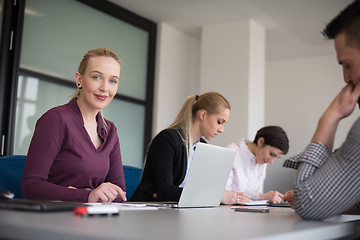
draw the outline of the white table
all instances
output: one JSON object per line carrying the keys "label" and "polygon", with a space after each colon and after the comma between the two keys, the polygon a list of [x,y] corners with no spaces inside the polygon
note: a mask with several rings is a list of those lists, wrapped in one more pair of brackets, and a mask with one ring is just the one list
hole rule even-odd
{"label": "white table", "polygon": [[172,240],[211,239],[222,240],[229,239],[274,239],[278,240],[285,239],[321,239],[338,238],[354,234],[355,228],[359,223],[360,216],[343,215],[334,217],[321,222],[313,221],[306,221],[297,216],[291,208],[270,208],[270,213],[255,213],[235,212],[228,205],[215,208],[142,210],[122,211],[119,217],[84,217],[75,216],[72,212],[44,213],[18,211],[0,210],[0,238],[11,239],[62,239],[69,239],[73,240],[82,239],[161,239]]}

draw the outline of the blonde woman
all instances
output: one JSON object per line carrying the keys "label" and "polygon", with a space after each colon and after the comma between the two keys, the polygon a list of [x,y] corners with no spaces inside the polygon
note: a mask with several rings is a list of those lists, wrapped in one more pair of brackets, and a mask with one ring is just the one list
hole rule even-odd
{"label": "blonde woman", "polygon": [[[198,96],[191,96],[187,98],[174,122],[170,126],[159,133],[153,140],[149,148],[141,181],[139,186],[133,195],[130,201],[178,201],[180,197],[186,178],[187,174],[196,146],[198,142],[205,142],[204,138],[209,140],[215,137],[224,131],[224,127],[230,116],[230,104],[221,94],[214,92],[208,92]],[[235,201],[238,199],[236,192],[229,192],[226,196],[226,201]],[[206,165],[203,170],[206,171]]]}
{"label": "blonde woman", "polygon": [[25,198],[34,199],[54,200],[84,202],[106,202],[126,200],[125,191],[125,184],[118,137],[115,125],[103,117],[101,110],[107,106],[116,95],[120,76],[121,62],[116,53],[106,48],[99,48],[87,52],[80,63],[75,79],[79,91],[69,103],[51,109],[38,120],[32,140],[29,147],[23,175],[22,190]]}

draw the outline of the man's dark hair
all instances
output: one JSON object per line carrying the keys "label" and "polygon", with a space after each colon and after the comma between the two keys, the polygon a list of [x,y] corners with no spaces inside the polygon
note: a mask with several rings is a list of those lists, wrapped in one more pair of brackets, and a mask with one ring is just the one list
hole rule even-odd
{"label": "man's dark hair", "polygon": [[253,142],[257,144],[259,138],[264,138],[264,140],[265,144],[277,148],[283,152],[283,154],[287,154],[289,147],[289,141],[287,135],[283,129],[281,127],[277,126],[266,126],[257,131],[257,133]]}
{"label": "man's dark hair", "polygon": [[339,34],[344,32],[346,36],[347,41],[347,45],[355,47],[360,51],[360,0],[355,0],[338,14],[330,23],[328,23],[326,27],[322,33],[325,37],[329,39],[333,39]]}

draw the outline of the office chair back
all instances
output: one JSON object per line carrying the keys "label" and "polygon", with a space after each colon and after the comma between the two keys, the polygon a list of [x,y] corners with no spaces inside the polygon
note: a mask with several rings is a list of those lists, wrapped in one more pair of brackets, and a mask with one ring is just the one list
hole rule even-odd
{"label": "office chair back", "polygon": [[130,166],[128,166],[124,165],[123,167],[125,176],[126,194],[127,199],[129,200],[135,191],[138,186],[140,182],[142,171],[142,170],[143,169]]}
{"label": "office chair back", "polygon": [[0,157],[0,190],[8,190],[14,193],[16,199],[17,198],[24,198],[21,191],[21,185],[24,166],[26,158],[26,155],[11,155],[13,156],[8,156]]}

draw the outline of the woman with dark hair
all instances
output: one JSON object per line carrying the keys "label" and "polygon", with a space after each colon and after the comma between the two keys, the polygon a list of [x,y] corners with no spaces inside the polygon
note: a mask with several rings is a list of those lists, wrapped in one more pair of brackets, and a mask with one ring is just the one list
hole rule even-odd
{"label": "woman with dark hair", "polygon": [[249,195],[252,200],[268,200],[272,203],[278,203],[282,202],[283,196],[280,192],[274,191],[270,191],[266,193],[263,193],[263,184],[266,177],[266,171],[267,163],[273,163],[275,159],[280,157],[287,153],[289,148],[289,142],[286,133],[281,127],[275,126],[269,126],[259,129],[253,142],[243,139],[238,143],[231,143],[228,147],[236,150],[237,152],[228,180],[226,187],[226,190],[232,190],[238,192],[243,192]]}

